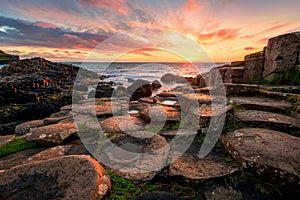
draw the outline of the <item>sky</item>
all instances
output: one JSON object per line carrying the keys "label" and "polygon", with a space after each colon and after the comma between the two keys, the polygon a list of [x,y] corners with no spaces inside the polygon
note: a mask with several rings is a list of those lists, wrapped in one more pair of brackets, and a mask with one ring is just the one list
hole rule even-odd
{"label": "sky", "polygon": [[268,39],[284,33],[300,31],[300,0],[177,0],[53,0],[49,1],[37,0],[1,0],[0,15],[0,49],[12,54],[19,54],[21,58],[32,57],[44,57],[53,61],[65,61],[82,62],[86,60],[93,61],[107,61],[116,60],[122,62],[146,61],[153,62],[205,62],[209,61],[218,62],[228,62],[243,59],[245,55],[262,50],[263,47],[267,45]]}

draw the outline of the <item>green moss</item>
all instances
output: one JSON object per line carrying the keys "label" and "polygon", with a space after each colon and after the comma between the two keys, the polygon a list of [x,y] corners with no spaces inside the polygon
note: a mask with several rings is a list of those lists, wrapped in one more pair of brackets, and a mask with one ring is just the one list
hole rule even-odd
{"label": "green moss", "polygon": [[152,185],[145,183],[138,185],[139,184],[134,184],[133,182],[126,179],[118,176],[108,170],[108,173],[111,179],[112,183],[112,190],[110,195],[105,198],[108,200],[123,200],[132,199],[132,197],[139,195],[145,192],[158,190],[157,189],[154,185]]}
{"label": "green moss", "polygon": [[300,86],[300,74],[299,70],[294,67],[292,68],[290,68],[286,71],[285,72],[276,74],[270,81],[268,81],[269,86],[270,85],[295,85]]}
{"label": "green moss", "polygon": [[[201,200],[201,194],[202,190],[201,188],[197,189],[191,188],[193,187],[184,186],[176,182],[166,178],[163,178],[159,180],[140,183],[135,183],[124,178],[120,177],[116,175],[112,172],[108,170],[108,173],[112,182],[112,190],[110,194],[104,199],[109,200],[123,200],[132,199],[132,198],[148,192],[157,191],[167,191],[173,194],[182,198],[182,199],[186,199]],[[164,169],[164,173],[168,173],[168,171]]]}
{"label": "green moss", "polygon": [[300,72],[297,68],[293,67],[294,68],[290,68],[286,71],[285,72],[276,74],[271,80],[265,80],[264,78],[260,77],[256,78],[249,82],[252,84],[265,85],[291,85],[300,86]]}
{"label": "green moss", "polygon": [[263,77],[259,77],[257,78],[256,78],[250,81],[250,84],[264,85],[268,84],[268,81],[262,78]]}
{"label": "green moss", "polygon": [[33,148],[35,148],[39,146],[37,143],[33,142],[27,142],[25,139],[21,138],[16,138],[12,140],[12,141],[5,145],[1,147],[0,148],[0,157],[3,157],[9,154],[10,154],[23,150]]}

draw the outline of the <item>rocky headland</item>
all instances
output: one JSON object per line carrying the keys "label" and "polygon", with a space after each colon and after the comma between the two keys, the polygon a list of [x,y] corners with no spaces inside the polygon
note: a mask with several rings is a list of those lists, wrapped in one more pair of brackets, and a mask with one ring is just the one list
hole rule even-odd
{"label": "rocky headland", "polygon": [[[99,75],[86,71],[82,82],[73,87],[79,68],[74,66],[55,63],[39,58],[20,60],[0,70],[1,81],[0,154],[0,199],[18,199],[25,195],[33,199],[167,199],[293,199],[300,193],[300,87],[299,81],[300,51],[300,37],[298,33],[291,33],[270,39],[267,46],[260,52],[245,56],[244,61],[233,62],[229,65],[211,69],[209,73],[190,78],[167,74],[160,80],[167,83],[178,82],[183,84],[172,90],[153,94],[161,85],[159,81],[135,80],[128,88],[119,88],[114,96],[113,83],[104,83]],[[198,156],[202,145],[213,144],[214,148],[203,159]],[[85,86],[98,79],[97,88],[92,92]],[[220,131],[220,138],[204,137],[212,131]],[[215,85],[216,75],[221,77],[223,85]],[[223,87],[225,96],[219,92]],[[103,131],[99,134],[100,126]]]}
{"label": "rocky headland", "polygon": [[8,64],[12,62],[16,62],[19,61],[19,57],[18,55],[14,55],[8,54],[0,50],[0,65]]}

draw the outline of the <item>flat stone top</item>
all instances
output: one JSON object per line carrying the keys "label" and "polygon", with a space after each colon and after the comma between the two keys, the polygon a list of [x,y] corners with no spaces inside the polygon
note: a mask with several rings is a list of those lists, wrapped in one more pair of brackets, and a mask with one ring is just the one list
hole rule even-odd
{"label": "flat stone top", "polygon": [[221,105],[215,105],[214,107],[210,106],[202,105],[199,109],[199,113],[200,117],[208,117],[219,116],[223,114],[224,114],[232,109],[232,106],[231,105],[223,107],[225,106]]}
{"label": "flat stone top", "polygon": [[281,101],[273,99],[268,98],[250,97],[234,97],[230,98],[230,100],[231,102],[237,105],[244,106],[248,106],[246,105],[253,106],[254,106],[258,108],[261,107],[272,108],[281,110],[285,110],[290,108],[291,106],[292,108],[292,104],[286,101]]}
{"label": "flat stone top", "polygon": [[[109,178],[104,170],[99,163],[89,156],[65,156],[63,157],[55,158],[44,161],[36,162],[17,166],[8,170],[1,171],[0,174],[1,177],[0,182],[0,197],[5,199],[8,198],[19,198],[23,195],[29,197],[41,193],[53,197],[52,192],[62,198],[69,199],[100,199],[110,190],[111,184]],[[28,180],[32,184],[28,185]]]}
{"label": "flat stone top", "polygon": [[266,129],[252,128],[246,128],[242,129],[239,129],[233,132],[228,133],[224,136],[222,136],[222,141],[225,145],[227,147],[231,146],[234,152],[230,153],[236,155],[240,154],[243,160],[254,163],[258,165],[266,165],[272,167],[276,169],[280,169],[300,177],[300,138],[299,138],[280,132]]}
{"label": "flat stone top", "polygon": [[259,122],[263,123],[265,122],[273,124],[282,124],[298,128],[299,130],[300,128],[300,124],[299,120],[296,119],[285,115],[268,112],[263,111],[251,110],[243,110],[236,112],[235,115],[238,118],[236,119],[241,121],[248,122]]}
{"label": "flat stone top", "polygon": [[[202,143],[194,142],[183,155],[176,160],[170,165],[170,174],[173,176],[182,176],[186,179],[195,180],[203,180],[207,179],[221,177],[232,173],[238,170],[230,163],[224,162],[226,155],[222,152],[214,149],[204,158],[199,158],[198,156],[201,144]],[[180,155],[180,146],[178,146],[179,150]]]}
{"label": "flat stone top", "polygon": [[[150,180],[162,170],[166,166],[168,158],[169,152],[169,147],[166,140],[162,136],[156,135],[150,132],[136,132],[134,137],[127,134],[119,135],[111,137],[110,140],[106,140],[101,149],[101,153],[99,150],[99,156],[98,160],[104,165],[109,168],[116,174],[122,177],[126,178],[130,180],[141,181]],[[145,136],[151,136],[147,138]]]}

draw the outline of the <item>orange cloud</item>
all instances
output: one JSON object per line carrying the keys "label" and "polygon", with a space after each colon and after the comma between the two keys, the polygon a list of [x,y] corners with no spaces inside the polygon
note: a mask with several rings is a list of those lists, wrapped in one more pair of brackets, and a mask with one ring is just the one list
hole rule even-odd
{"label": "orange cloud", "polygon": [[253,47],[245,47],[244,50],[249,51],[255,50],[257,48]]}
{"label": "orange cloud", "polygon": [[188,2],[184,5],[183,10],[185,12],[189,12],[193,11],[193,12],[202,10],[202,6],[198,4],[198,3],[193,0],[188,0]]}
{"label": "orange cloud", "polygon": [[201,41],[216,40],[214,39],[228,40],[237,38],[238,34],[238,29],[232,29],[228,28],[230,29],[224,29],[218,30],[214,32],[201,34],[201,33],[197,35],[197,36],[200,41],[201,43]]}

